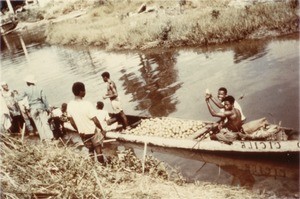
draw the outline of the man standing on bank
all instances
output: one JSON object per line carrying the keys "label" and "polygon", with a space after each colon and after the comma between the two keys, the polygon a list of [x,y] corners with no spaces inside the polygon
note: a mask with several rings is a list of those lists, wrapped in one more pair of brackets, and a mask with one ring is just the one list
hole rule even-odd
{"label": "man standing on bank", "polygon": [[93,161],[95,157],[94,155],[95,151],[97,155],[97,160],[104,165],[104,158],[102,152],[102,146],[104,138],[106,133],[103,129],[99,121],[96,116],[97,114],[96,109],[91,102],[84,100],[83,99],[86,93],[85,86],[82,82],[75,82],[72,87],[72,91],[75,97],[73,101],[72,99],[67,105],[68,109],[69,118],[72,126],[80,135],[85,146],[88,148],[90,156]]}
{"label": "man standing on bank", "polygon": [[11,132],[14,133],[20,133],[24,122],[24,120],[21,114],[21,112],[17,102],[16,97],[13,91],[9,89],[8,84],[5,82],[1,82],[1,86],[2,88],[1,93],[6,103],[7,107],[9,110],[12,121],[12,125],[10,129]]}
{"label": "man standing on bank", "polygon": [[128,121],[126,115],[125,115],[118,97],[118,95],[115,83],[110,79],[110,75],[108,72],[104,72],[101,76],[102,76],[104,82],[107,83],[107,92],[103,97],[103,99],[105,99],[109,98],[111,102],[112,108],[115,114],[122,119],[123,129],[129,128],[128,123]]}
{"label": "man standing on bank", "polygon": [[29,75],[23,80],[26,82],[27,86],[24,92],[19,96],[20,98],[18,99],[23,99],[26,97],[28,98],[29,110],[30,116],[31,116],[33,120],[41,140],[52,140],[53,136],[53,134],[48,123],[48,116],[50,111],[49,106],[44,90],[37,86],[36,84],[37,82],[34,75]]}

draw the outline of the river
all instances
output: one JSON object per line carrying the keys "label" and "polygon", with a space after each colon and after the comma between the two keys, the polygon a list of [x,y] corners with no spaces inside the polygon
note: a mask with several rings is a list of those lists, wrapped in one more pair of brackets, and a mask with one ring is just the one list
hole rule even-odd
{"label": "river", "polygon": [[[26,45],[27,54],[23,51],[19,36],[14,34],[8,35],[5,41],[8,45],[1,50],[1,81],[6,81],[11,89],[15,89],[21,92],[25,85],[24,77],[29,74],[34,74],[40,86],[44,88],[51,106],[59,106],[64,102],[70,101],[73,97],[71,89],[73,83],[80,80],[86,84],[86,99],[94,103],[101,100],[106,91],[106,87],[101,77],[102,72],[107,71],[111,73],[111,79],[115,81],[125,113],[144,116],[161,116],[215,121],[208,112],[204,98],[205,90],[209,89],[215,97],[219,87],[226,87],[230,94],[238,100],[248,121],[265,117],[271,123],[280,123],[284,126],[299,130],[299,38],[298,34],[271,39],[248,41],[242,41],[237,43],[198,48],[181,48],[162,50],[110,52],[95,48],[87,47],[81,48],[54,46],[47,45],[38,33],[21,36]],[[261,190],[281,189],[280,193],[290,196],[299,192],[299,172],[297,166],[293,165],[291,169],[287,164],[282,167],[273,163],[257,167],[246,161],[246,172],[255,170],[256,174],[263,172],[265,175],[255,175],[255,187]],[[205,158],[193,160],[185,157],[156,155],[173,166],[178,166],[189,180],[202,180],[230,184],[235,184],[233,176],[232,183],[228,177],[239,171],[232,167],[238,167],[238,164],[225,167],[220,163],[212,161],[200,170],[202,177],[196,178],[195,172],[205,162]],[[105,108],[111,112],[109,101],[104,101]],[[266,175],[262,167],[270,173],[277,172],[281,174]],[[282,174],[283,170],[291,170],[291,174]],[[284,190],[288,183],[291,188]],[[208,157],[217,160],[221,157]],[[231,163],[235,160],[223,160]],[[275,188],[269,185],[275,183]],[[244,170],[239,175],[243,174]]]}

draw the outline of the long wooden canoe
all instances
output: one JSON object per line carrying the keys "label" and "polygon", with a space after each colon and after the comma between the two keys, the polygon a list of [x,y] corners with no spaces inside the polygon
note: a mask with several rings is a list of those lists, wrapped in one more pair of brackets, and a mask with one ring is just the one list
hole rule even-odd
{"label": "long wooden canoe", "polygon": [[[195,138],[202,133],[208,129],[206,128],[202,128],[194,133],[193,135],[186,138],[176,138],[162,137],[154,135],[139,135],[131,134],[130,131],[121,132],[107,132],[107,138],[116,139],[120,141],[136,143],[146,143],[150,145],[166,147],[170,148],[187,149],[196,150],[204,152],[209,152],[233,154],[248,155],[263,155],[268,156],[279,155],[299,157],[300,151],[300,141],[298,140],[275,141],[253,140],[239,140],[235,141],[231,144],[228,144],[218,141],[207,139],[200,140]],[[145,119],[145,117],[132,116],[128,116],[129,122],[134,129],[138,125],[142,119]],[[209,122],[202,122],[205,124],[209,125]],[[154,124],[151,126],[155,126],[155,122]]]}

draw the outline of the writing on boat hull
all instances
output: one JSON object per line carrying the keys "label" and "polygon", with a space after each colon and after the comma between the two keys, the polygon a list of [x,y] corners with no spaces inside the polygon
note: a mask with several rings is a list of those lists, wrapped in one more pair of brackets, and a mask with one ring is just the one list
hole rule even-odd
{"label": "writing on boat hull", "polygon": [[[273,150],[284,149],[284,147],[282,147],[282,145],[280,141],[253,141],[249,142],[249,141],[246,142],[242,141],[241,144],[241,148],[244,149],[251,149],[268,150]],[[294,144],[298,145],[296,147],[296,148],[300,149],[300,142],[298,142]]]}
{"label": "writing on boat hull", "polygon": [[249,164],[245,164],[245,168],[247,168],[247,169],[251,174],[261,176],[270,176],[283,177],[287,177],[287,170],[286,172],[284,168],[281,168],[271,167],[258,165],[252,164],[254,165]]}

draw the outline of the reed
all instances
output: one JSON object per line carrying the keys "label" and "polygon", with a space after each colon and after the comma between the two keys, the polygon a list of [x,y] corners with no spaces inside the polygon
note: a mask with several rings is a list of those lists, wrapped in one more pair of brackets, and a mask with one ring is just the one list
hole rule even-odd
{"label": "reed", "polygon": [[67,143],[57,142],[44,142],[32,143],[32,141],[25,139],[23,143],[20,139],[9,137],[5,135],[1,137],[1,149],[0,153],[1,157],[0,173],[1,185],[1,198],[226,198],[259,198],[276,197],[275,193],[260,193],[242,188],[210,183],[200,182],[193,184],[187,184],[178,172],[173,169],[167,172],[166,167],[167,165],[150,156],[146,156],[144,173],[143,175],[142,161],[135,156],[131,150],[119,152],[117,157],[111,159],[111,162],[107,166],[102,166],[98,163],[91,160],[86,153]]}
{"label": "reed", "polygon": [[61,142],[44,142],[32,143],[13,138],[4,135],[1,140],[1,170],[0,174],[1,178],[1,198],[11,197],[20,198],[38,197],[42,195],[54,196],[58,198],[88,198],[93,195],[99,198],[110,198],[116,185],[126,184],[144,176],[153,176],[159,181],[169,179],[166,168],[162,166],[160,162],[153,158],[148,156],[145,160],[145,175],[142,175],[142,161],[134,156],[133,151],[127,151],[119,152],[119,156],[111,158],[111,162],[105,167],[96,162],[92,161],[85,152]]}

